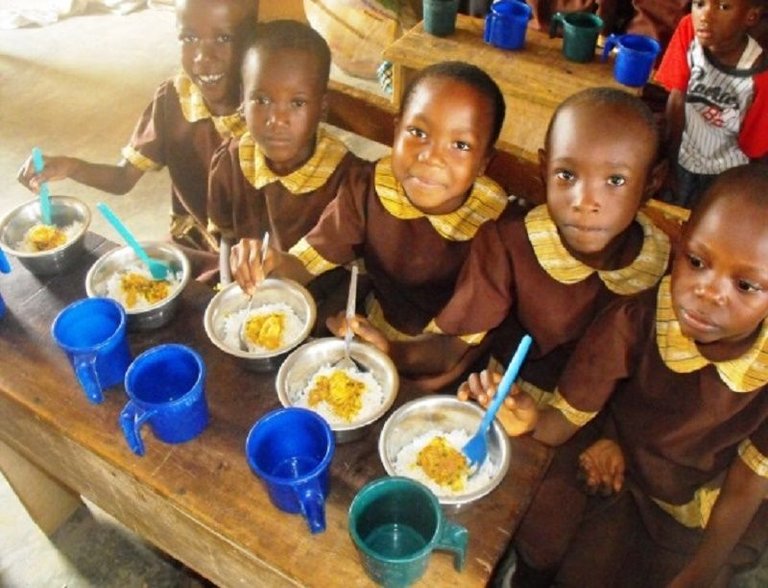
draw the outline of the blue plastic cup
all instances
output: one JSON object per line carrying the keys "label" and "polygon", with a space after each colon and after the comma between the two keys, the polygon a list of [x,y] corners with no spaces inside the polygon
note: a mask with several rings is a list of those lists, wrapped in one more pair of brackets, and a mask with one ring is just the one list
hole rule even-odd
{"label": "blue plastic cup", "polygon": [[619,35],[611,34],[606,40],[601,60],[605,61],[612,49],[616,47],[616,57],[614,65],[614,77],[618,82],[631,87],[641,87],[648,81],[655,61],[661,50],[661,46],[657,40],[649,36],[636,34],[627,34]]}
{"label": "blue plastic cup", "polygon": [[271,502],[280,510],[290,513],[301,513],[305,518],[312,534],[325,530],[325,500],[329,493],[330,481],[330,467],[335,448],[333,432],[327,422],[314,412],[303,408],[290,407],[275,410],[265,415],[254,424],[246,440],[246,455],[250,468],[266,485]]}
{"label": "blue plastic cup", "polygon": [[129,399],[120,415],[120,424],[129,447],[136,455],[144,455],[145,449],[140,430],[146,422],[156,438],[164,442],[174,444],[186,442],[198,436],[208,424],[209,415],[205,394],[206,367],[201,356],[191,348],[180,344],[164,344],[147,350],[136,358],[125,373],[125,386]]}
{"label": "blue plastic cup", "polygon": [[519,0],[498,0],[491,5],[485,19],[484,42],[506,50],[514,50],[522,48],[524,45],[528,22],[532,17],[532,8],[527,4]]}
{"label": "blue plastic cup", "polygon": [[51,332],[55,341],[65,352],[72,366],[77,379],[84,391],[88,400],[93,403],[101,403],[104,399],[103,391],[122,382],[132,358],[126,334],[126,314],[121,305],[112,299],[104,298],[87,298],[75,302],[64,308],[57,316],[52,325]]}

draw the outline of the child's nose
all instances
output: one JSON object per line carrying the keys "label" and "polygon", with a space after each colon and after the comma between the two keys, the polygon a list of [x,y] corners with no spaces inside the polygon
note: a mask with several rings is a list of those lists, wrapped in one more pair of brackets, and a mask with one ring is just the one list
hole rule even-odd
{"label": "child's nose", "polygon": [[715,279],[702,279],[697,285],[695,289],[695,295],[717,305],[721,305],[724,301],[725,298],[722,290]]}
{"label": "child's nose", "polygon": [[595,212],[600,208],[598,199],[594,196],[592,192],[585,183],[581,182],[577,184],[572,202],[573,207],[577,210],[583,212]]}
{"label": "child's nose", "polygon": [[419,161],[427,163],[433,163],[439,160],[440,156],[440,152],[439,147],[432,143],[425,143],[419,152]]}

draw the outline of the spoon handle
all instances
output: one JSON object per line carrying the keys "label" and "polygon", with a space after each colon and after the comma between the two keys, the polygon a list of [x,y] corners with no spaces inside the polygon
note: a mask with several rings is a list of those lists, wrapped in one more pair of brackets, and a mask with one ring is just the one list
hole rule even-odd
{"label": "spoon handle", "polygon": [[494,396],[481,422],[480,429],[484,432],[488,430],[495,417],[495,416],[517,377],[522,364],[529,350],[532,343],[532,337],[526,334],[521,340],[513,357],[505,372]]}
{"label": "spoon handle", "polygon": [[[52,219],[49,188],[47,182],[43,182],[40,186],[40,192],[39,192],[41,207],[41,214],[44,225],[52,225]],[[42,173],[44,168],[44,163],[42,153],[38,147],[34,147],[32,150],[33,165],[35,170],[38,174]]]}
{"label": "spoon handle", "polygon": [[[358,274],[358,268],[357,264],[353,264],[351,270],[350,286],[349,289],[345,316],[348,322],[355,316],[355,310],[356,294]],[[345,352],[346,356],[349,356],[350,345],[353,337],[352,330],[347,323],[344,340]]]}
{"label": "spoon handle", "polygon": [[140,259],[149,266],[150,264],[150,258],[132,234],[108,206],[106,203],[98,203],[97,207],[109,223],[114,227],[127,243],[134,251]]}

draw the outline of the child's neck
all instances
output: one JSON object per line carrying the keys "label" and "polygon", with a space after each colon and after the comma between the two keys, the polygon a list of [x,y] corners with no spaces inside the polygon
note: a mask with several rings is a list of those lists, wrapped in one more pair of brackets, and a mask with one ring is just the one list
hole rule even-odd
{"label": "child's neck", "polygon": [[700,353],[708,360],[714,362],[722,362],[736,359],[742,356],[748,352],[754,344],[761,332],[762,326],[759,326],[753,333],[748,336],[736,341],[716,341],[709,343],[703,343],[695,342]]}
{"label": "child's neck", "polygon": [[619,269],[627,265],[627,260],[634,260],[642,249],[643,241],[643,232],[641,227],[634,221],[629,227],[614,239],[601,251],[594,253],[586,254],[572,250],[564,239],[560,239],[565,247],[573,257],[582,263],[595,270],[604,271]]}
{"label": "child's neck", "polygon": [[745,32],[737,37],[730,43],[715,50],[710,50],[710,54],[714,57],[719,64],[730,67],[735,67],[738,63],[748,43],[748,34]]}

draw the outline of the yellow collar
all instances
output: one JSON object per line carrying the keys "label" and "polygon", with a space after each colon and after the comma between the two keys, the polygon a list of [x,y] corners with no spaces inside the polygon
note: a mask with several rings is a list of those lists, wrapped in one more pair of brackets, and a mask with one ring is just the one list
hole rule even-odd
{"label": "yellow collar", "polygon": [[504,209],[508,201],[503,189],[487,176],[479,176],[475,181],[470,195],[458,209],[449,213],[438,215],[425,214],[411,203],[400,184],[393,175],[390,155],[377,161],[375,172],[375,183],[377,195],[385,209],[396,218],[407,220],[426,218],[443,238],[454,241],[465,241],[473,238],[480,226],[488,220],[497,219]]}
{"label": "yellow collar", "polygon": [[721,362],[711,362],[700,353],[694,341],[684,336],[672,307],[670,284],[670,277],[668,276],[661,281],[658,293],[656,320],[656,339],[659,352],[666,366],[673,371],[679,373],[690,373],[711,364],[715,366],[722,381],[734,392],[750,392],[768,383],[768,329],[764,321],[759,335],[750,350],[738,358]]}
{"label": "yellow collar", "polygon": [[313,155],[303,166],[287,175],[283,176],[278,175],[269,169],[262,151],[251,135],[247,133],[241,137],[239,147],[239,155],[240,165],[245,177],[255,188],[260,189],[273,182],[279,182],[291,193],[295,195],[310,193],[323,186],[336,169],[348,150],[344,143],[328,134],[322,128],[318,128],[316,146]]}
{"label": "yellow collar", "polygon": [[207,119],[211,119],[216,129],[223,139],[242,136],[246,129],[246,124],[242,115],[238,112],[223,116],[216,116],[211,114],[206,104],[201,91],[186,74],[180,73],[174,79],[174,87],[179,97],[180,104],[185,120],[191,123]]}
{"label": "yellow collar", "polygon": [[526,215],[525,224],[529,240],[541,267],[555,280],[564,284],[573,284],[584,280],[595,272],[608,289],[619,295],[627,295],[636,293],[654,286],[664,274],[667,268],[670,251],[670,242],[668,236],[653,224],[651,220],[639,211],[636,218],[643,231],[643,242],[640,253],[630,265],[616,270],[596,270],[576,259],[569,253],[563,244],[554,222],[550,216],[546,205],[539,205]]}

